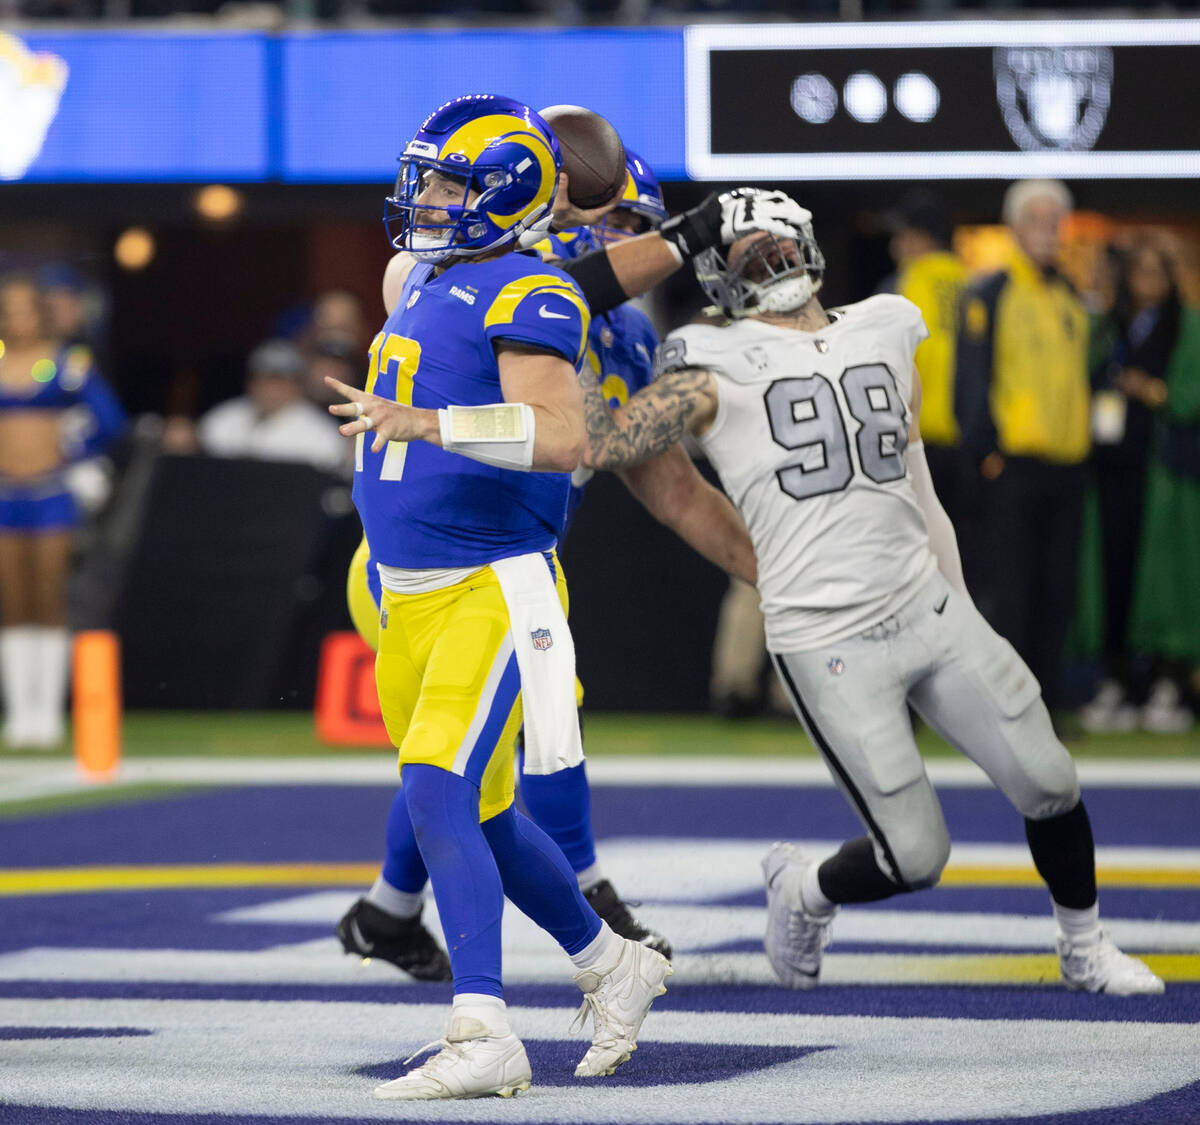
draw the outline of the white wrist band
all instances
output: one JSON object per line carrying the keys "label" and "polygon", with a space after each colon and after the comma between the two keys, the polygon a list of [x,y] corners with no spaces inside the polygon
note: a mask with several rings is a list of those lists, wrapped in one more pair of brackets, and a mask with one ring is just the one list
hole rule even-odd
{"label": "white wrist band", "polygon": [[437,411],[442,448],[493,466],[522,471],[530,471],[533,461],[535,418],[532,408],[524,403],[501,403],[475,407],[451,406]]}

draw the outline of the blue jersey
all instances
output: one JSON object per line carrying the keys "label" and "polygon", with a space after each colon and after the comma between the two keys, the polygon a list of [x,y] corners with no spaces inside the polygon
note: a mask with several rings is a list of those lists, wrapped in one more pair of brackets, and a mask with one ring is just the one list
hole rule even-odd
{"label": "blue jersey", "polygon": [[[610,408],[614,410],[623,405],[654,378],[654,350],[659,344],[659,336],[646,314],[629,303],[594,318],[588,333],[588,363]],[[591,250],[593,244],[567,231],[538,243],[538,249],[548,258],[574,258]],[[588,483],[594,475],[592,470],[580,468],[571,477],[571,492],[566,501],[566,528],[570,526]]]}
{"label": "blue jersey", "polygon": [[[611,409],[615,410],[653,380],[653,357],[659,342],[657,334],[648,317],[630,302],[592,319],[588,335],[587,360]],[[591,242],[577,237],[572,231],[549,237],[537,247],[548,258],[574,258],[593,249]],[[573,474],[567,509],[567,527],[572,520],[594,471],[582,467]]]}
{"label": "blue jersey", "polygon": [[[503,401],[494,343],[507,339],[560,354],[578,369],[584,359],[590,315],[584,298],[570,277],[532,255],[510,253],[489,261],[456,264],[435,277],[429,264],[417,264],[410,273],[396,307],[371,345],[367,391],[418,408],[485,405]],[[381,453],[371,453],[369,435],[357,439],[354,497],[375,563],[413,569],[485,565],[497,559],[554,548],[564,525],[570,478],[566,473],[523,472],[486,465],[425,442],[389,443]]]}
{"label": "blue jersey", "polygon": [[[653,380],[653,358],[658,342],[657,333],[646,315],[631,304],[625,304],[593,319],[590,327],[587,352],[588,362],[594,371],[602,393],[611,409],[615,410]],[[567,527],[571,522],[593,472],[584,468],[573,475],[567,508]]]}
{"label": "blue jersey", "polygon": [[62,349],[53,360],[41,360],[35,365],[28,389],[17,390],[0,382],[0,410],[61,410],[81,405],[87,409],[89,418],[84,426],[72,431],[66,443],[67,458],[73,460],[92,456],[100,452],[127,427],[127,417],[114,393],[95,367],[91,350],[83,345],[73,345]]}

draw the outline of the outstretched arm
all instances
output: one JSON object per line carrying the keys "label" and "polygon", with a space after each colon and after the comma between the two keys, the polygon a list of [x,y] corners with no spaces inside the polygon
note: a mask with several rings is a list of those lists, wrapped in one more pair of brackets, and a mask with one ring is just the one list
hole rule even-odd
{"label": "outstretched arm", "polygon": [[676,444],[665,452],[645,462],[620,471],[619,475],[631,492],[656,519],[671,529],[691,547],[715,565],[750,584],[756,583],[757,567],[753,547],[744,523],[728,497],[703,478],[681,445]]}
{"label": "outstretched arm", "polygon": [[[595,316],[650,290],[699,253],[711,247],[731,245],[737,239],[759,230],[785,238],[798,237],[801,228],[812,216],[782,192],[742,187],[720,195],[712,194],[695,207],[666,221],[658,231],[625,240],[606,249],[559,264],[581,287]],[[556,229],[564,229],[556,207]]]}
{"label": "outstretched arm", "polygon": [[610,409],[590,369],[586,368],[579,374],[584,396],[584,417],[588,440],[582,463],[592,468],[614,470],[633,465],[665,452],[678,442],[684,433],[701,434],[711,425],[717,411],[717,390],[715,380],[706,369],[686,368],[664,374],[642,390],[616,411]]}
{"label": "outstretched arm", "polygon": [[557,354],[503,340],[496,351],[504,403],[473,407],[452,407],[440,410],[416,408],[355,388],[327,376],[325,382],[348,401],[328,407],[331,413],[346,421],[338,428],[343,435],[351,437],[373,431],[372,452],[380,452],[389,441],[404,442],[421,440],[491,465],[522,471],[571,472],[577,467],[585,439],[579,389],[572,364]]}

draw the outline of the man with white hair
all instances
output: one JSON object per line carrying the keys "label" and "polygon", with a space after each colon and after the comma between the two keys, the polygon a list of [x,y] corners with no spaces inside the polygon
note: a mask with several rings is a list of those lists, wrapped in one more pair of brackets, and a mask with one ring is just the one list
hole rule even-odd
{"label": "man with white hair", "polygon": [[1059,180],[1025,180],[1010,185],[1001,212],[1014,237],[1016,252],[1007,268],[980,279],[968,289],[958,347],[954,407],[965,446],[984,479],[980,514],[987,571],[975,596],[989,622],[1012,642],[1038,679],[1052,711],[1059,702],[1061,656],[1074,604],[1086,461],[1090,447],[1087,314],[1068,281],[1055,270],[1061,224],[1072,208],[1071,194]]}

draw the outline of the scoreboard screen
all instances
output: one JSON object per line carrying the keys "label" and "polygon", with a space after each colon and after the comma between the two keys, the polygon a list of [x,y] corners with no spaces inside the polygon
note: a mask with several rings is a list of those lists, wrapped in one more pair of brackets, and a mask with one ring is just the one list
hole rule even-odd
{"label": "scoreboard screen", "polygon": [[1095,21],[980,21],[945,23],[691,27],[686,32],[687,169],[695,179],[947,179],[1049,176],[1072,178],[1171,178],[1200,176],[1200,134],[1194,125],[1194,107],[1200,104],[1200,20],[1099,20]]}

